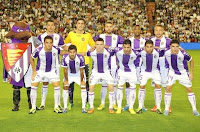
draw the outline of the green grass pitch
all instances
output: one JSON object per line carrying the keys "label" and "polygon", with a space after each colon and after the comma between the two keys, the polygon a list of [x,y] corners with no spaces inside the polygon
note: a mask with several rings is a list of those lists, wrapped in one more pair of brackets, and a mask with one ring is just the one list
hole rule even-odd
{"label": "green grass pitch", "polygon": [[[100,103],[100,86],[98,85],[95,90],[95,102],[94,100],[95,112],[92,114],[81,114],[81,101],[80,88],[76,86],[74,94],[74,103],[75,105],[72,110],[65,114],[57,114],[53,112],[54,103],[53,94],[53,88],[51,84],[49,87],[49,91],[47,97],[45,110],[41,111],[37,111],[37,114],[29,115],[28,112],[29,112],[26,94],[26,90],[23,88],[21,91],[21,97],[20,110],[17,112],[12,112],[11,109],[13,107],[12,100],[12,89],[10,84],[1,82],[0,83],[0,132],[15,131],[19,132],[24,131],[32,132],[41,131],[63,131],[67,132],[82,131],[116,131],[144,131],[148,132],[152,131],[159,132],[165,131],[169,132],[173,131],[192,132],[196,132],[200,131],[200,117],[195,117],[192,113],[192,109],[189,102],[187,97],[187,93],[184,87],[178,84],[174,85],[172,92],[172,100],[171,104],[172,110],[172,114],[166,117],[162,115],[158,115],[157,113],[150,112],[150,110],[154,105],[153,93],[153,89],[148,81],[147,87],[147,91],[146,96],[145,105],[148,111],[143,113],[139,115],[131,115],[127,112],[124,112],[120,115],[108,113],[108,96],[106,102],[106,108],[102,111],[95,110]],[[188,51],[193,58],[195,63],[193,86],[193,90],[196,96],[197,104],[197,108],[200,112],[200,62],[199,55],[200,51]],[[41,84],[38,89],[37,107],[40,105],[41,89]],[[138,100],[137,98],[133,109],[136,109],[138,106]],[[164,89],[163,92],[162,109],[164,109]],[[3,62],[1,60],[0,69],[2,69]],[[124,98],[123,103],[123,107],[126,102]],[[0,75],[2,81],[2,71]],[[138,85],[137,87],[137,95],[138,93]],[[61,100],[62,103],[62,97]]]}

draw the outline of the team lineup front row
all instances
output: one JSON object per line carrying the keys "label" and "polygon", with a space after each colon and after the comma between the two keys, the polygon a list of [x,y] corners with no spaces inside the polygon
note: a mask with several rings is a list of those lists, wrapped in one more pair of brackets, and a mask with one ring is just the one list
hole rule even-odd
{"label": "team lineup front row", "polygon": [[[82,113],[94,113],[94,101],[95,95],[94,93],[95,85],[103,81],[107,86],[109,90],[109,113],[111,114],[115,113],[120,114],[122,110],[123,88],[124,84],[129,83],[129,93],[126,98],[127,100],[127,107],[131,115],[132,114],[140,114],[144,110],[145,90],[145,86],[148,80],[151,78],[155,85],[155,94],[156,112],[159,114],[169,115],[170,111],[169,110],[172,96],[171,92],[173,84],[178,80],[180,84],[186,87],[188,94],[188,99],[192,107],[194,116],[200,116],[196,108],[196,103],[195,96],[192,90],[192,84],[194,63],[191,56],[184,50],[180,48],[178,40],[172,40],[169,49],[155,49],[152,40],[147,40],[143,49],[132,49],[131,42],[130,40],[124,40],[122,48],[114,47],[105,48],[104,41],[102,38],[98,38],[95,42],[95,48],[91,48],[87,53],[83,53],[77,54],[77,49],[75,45],[69,45],[68,50],[61,50],[53,45],[53,38],[47,35],[44,39],[44,45],[37,47],[35,51],[32,53],[30,62],[33,70],[31,88],[31,95],[30,93],[32,108],[28,114],[32,114],[36,113],[36,109],[37,87],[43,78],[48,78],[49,82],[51,82],[54,88],[54,101],[55,99],[54,111],[58,113],[66,113],[68,110],[68,105],[69,87],[71,83],[76,83],[81,86],[82,109]],[[161,86],[161,79],[159,63],[160,58],[165,58],[165,65],[168,69],[164,99],[165,105],[165,109],[162,113],[161,106],[162,95]],[[87,95],[84,66],[85,68],[84,57],[82,56],[88,56],[92,58],[93,62],[89,83],[90,85],[88,95]],[[64,107],[62,111],[59,107],[60,103],[60,76],[59,55],[63,55],[61,65],[64,69],[63,90],[62,94]],[[117,74],[116,77],[111,75],[111,57],[116,57]],[[133,108],[136,98],[136,84],[139,79],[140,85],[138,96],[139,105],[135,112]],[[90,108],[86,111],[86,104],[87,96],[89,97],[89,102]],[[117,100],[117,111],[115,112],[113,107],[116,103]],[[114,87],[117,83],[117,92],[114,92]],[[190,71],[188,71],[188,66],[187,62],[190,62]],[[137,75],[137,69],[141,70],[138,77]],[[34,61],[37,57],[37,65],[36,67]],[[105,105],[101,107],[105,109]]]}

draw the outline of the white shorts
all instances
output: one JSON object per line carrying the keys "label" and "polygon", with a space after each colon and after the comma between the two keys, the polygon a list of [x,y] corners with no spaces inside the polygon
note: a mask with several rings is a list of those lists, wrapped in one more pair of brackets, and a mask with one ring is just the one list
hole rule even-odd
{"label": "white shorts", "polygon": [[117,78],[118,86],[122,86],[123,85],[127,82],[129,82],[130,86],[132,87],[136,87],[137,79],[136,70],[131,72],[124,72],[120,70],[118,70],[117,74]]}
{"label": "white shorts", "polygon": [[188,88],[192,87],[192,83],[189,77],[189,74],[187,73],[180,75],[175,74],[173,71],[169,71],[169,73],[167,79],[167,86],[171,86],[176,83],[176,80],[178,80],[180,84],[186,87],[187,88]]}
{"label": "white shorts", "polygon": [[165,58],[164,57],[160,57],[159,59],[159,63],[161,76],[161,83],[163,87],[166,87],[166,83],[168,72],[168,68],[165,67]]}
{"label": "white shorts", "polygon": [[[79,85],[81,84],[81,81],[80,72],[75,74],[71,73],[68,73],[68,81],[69,85],[74,82],[75,83]],[[83,80],[85,83],[85,74]],[[63,83],[65,79],[66,78],[63,78]]]}
{"label": "white shorts", "polygon": [[33,83],[38,82],[43,82],[41,81],[45,78],[48,79],[47,82],[55,82],[60,81],[60,75],[58,73],[54,72],[50,71],[52,72],[49,72],[37,71],[37,73],[34,79],[35,80],[32,80]]}
{"label": "white shorts", "polygon": [[95,71],[92,71],[91,74],[90,79],[90,83],[88,84],[93,85],[99,84],[99,82],[102,82],[103,79],[107,84],[114,84],[114,80],[110,73],[111,72],[99,73]]}
{"label": "white shorts", "polygon": [[151,80],[156,84],[162,85],[161,84],[161,76],[159,71],[157,69],[156,71],[150,72],[146,72],[144,71],[140,73],[140,85],[142,86],[146,85],[146,84],[149,79],[153,79]]}
{"label": "white shorts", "polygon": [[136,68],[137,80],[137,84],[140,84],[140,76],[141,72],[140,74],[141,68],[142,67],[138,67]]}
{"label": "white shorts", "polygon": [[[116,76],[117,72],[117,66],[111,66],[111,75],[114,80],[114,85],[116,85],[117,81],[117,74]],[[104,80],[99,80],[99,83],[103,85],[103,86],[107,86],[106,81]]]}
{"label": "white shorts", "polygon": [[[42,77],[42,82],[49,82],[49,79],[45,77],[43,79]],[[59,76],[60,76],[60,67],[58,67],[57,71],[56,71]]]}

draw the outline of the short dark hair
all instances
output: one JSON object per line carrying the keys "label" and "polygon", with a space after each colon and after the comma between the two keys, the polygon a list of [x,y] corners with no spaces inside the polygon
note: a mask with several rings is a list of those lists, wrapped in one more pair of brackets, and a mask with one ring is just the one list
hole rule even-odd
{"label": "short dark hair", "polygon": [[123,45],[129,44],[131,46],[132,45],[130,40],[128,39],[127,39],[123,41]]}
{"label": "short dark hair", "polygon": [[50,19],[46,21],[46,25],[48,22],[53,22],[54,24],[54,21]]}
{"label": "short dark hair", "polygon": [[173,43],[175,43],[179,45],[180,45],[178,40],[175,40],[175,39],[171,41],[170,45]]}
{"label": "short dark hair", "polygon": [[103,42],[105,41],[101,38],[99,38],[94,42],[99,41],[103,41]]}
{"label": "short dark hair", "polygon": [[81,20],[84,21],[84,25],[85,24],[85,20],[82,18],[78,18],[76,21],[76,25],[77,23],[77,22]]}
{"label": "short dark hair", "polygon": [[112,24],[114,23],[110,20],[109,20],[105,22],[105,26],[107,24]]}
{"label": "short dark hair", "polygon": [[145,42],[145,46],[148,44],[150,44],[154,45],[152,40],[148,40]]}
{"label": "short dark hair", "polygon": [[75,49],[73,50],[77,51],[77,47],[76,46],[72,44],[72,45],[69,46],[68,51]]}
{"label": "short dark hair", "polygon": [[44,43],[46,39],[51,39],[53,42],[53,38],[50,36],[46,36],[44,39]]}

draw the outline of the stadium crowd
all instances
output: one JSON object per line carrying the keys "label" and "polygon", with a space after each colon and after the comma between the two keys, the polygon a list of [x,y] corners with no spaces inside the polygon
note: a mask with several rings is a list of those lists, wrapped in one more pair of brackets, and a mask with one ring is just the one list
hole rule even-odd
{"label": "stadium crowd", "polygon": [[[12,2],[11,0],[0,0],[0,30],[0,40],[3,41],[3,37],[8,30],[6,20],[10,18],[19,19],[26,19],[31,26],[32,31],[38,35],[45,32],[46,26],[45,21],[49,19],[49,18],[53,18],[57,24],[57,32],[63,36],[65,39],[67,35],[75,26],[75,20],[80,17],[84,16],[87,23],[86,31],[90,32],[94,36],[104,31],[104,25],[105,21],[110,19],[114,21],[115,27],[115,33],[120,34],[125,38],[129,37],[133,35],[132,28],[135,25],[141,25],[142,29],[142,33],[144,37],[149,37],[151,36],[148,19],[146,14],[146,2],[143,0],[136,0],[132,1],[128,0],[123,1],[109,0],[106,1],[102,0],[92,0],[88,1],[84,0],[37,0],[37,2],[33,2],[30,0],[23,1],[21,0]],[[173,2],[166,1],[160,0],[162,1],[157,2],[155,11],[151,12],[153,13],[154,24],[160,23],[165,26],[165,35],[170,38],[178,38],[182,42],[200,42],[200,2],[193,2],[186,0],[177,0]]]}

